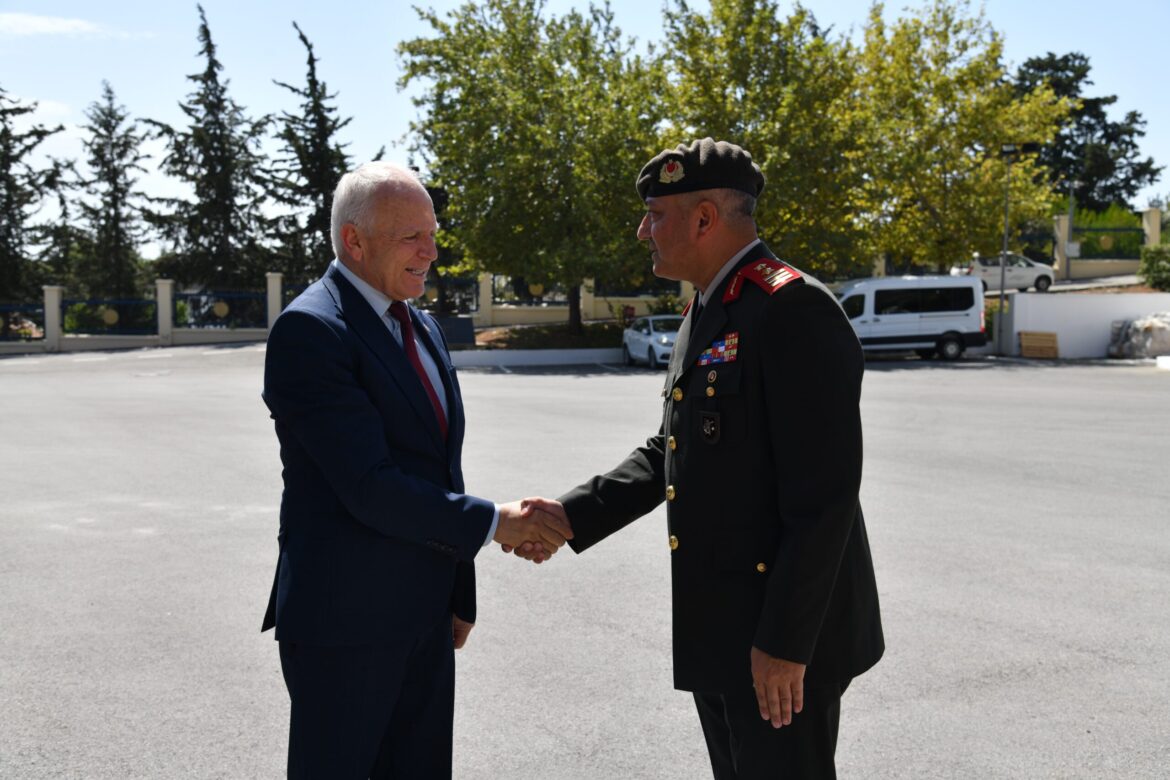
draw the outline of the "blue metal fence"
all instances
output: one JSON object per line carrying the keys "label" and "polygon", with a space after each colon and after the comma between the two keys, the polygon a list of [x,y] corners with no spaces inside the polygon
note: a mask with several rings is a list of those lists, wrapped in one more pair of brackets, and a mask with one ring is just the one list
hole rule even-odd
{"label": "blue metal fence", "polygon": [[267,328],[267,296],[265,292],[247,291],[202,291],[194,293],[176,293],[174,297],[174,326],[181,328],[201,328],[222,329],[245,328]]}
{"label": "blue metal fence", "polygon": [[149,335],[158,333],[157,306],[156,301],[149,299],[62,299],[62,332],[68,334],[113,335]]}
{"label": "blue metal fence", "polygon": [[23,341],[40,340],[44,338],[44,309],[42,304],[0,304],[0,340],[9,341]]}

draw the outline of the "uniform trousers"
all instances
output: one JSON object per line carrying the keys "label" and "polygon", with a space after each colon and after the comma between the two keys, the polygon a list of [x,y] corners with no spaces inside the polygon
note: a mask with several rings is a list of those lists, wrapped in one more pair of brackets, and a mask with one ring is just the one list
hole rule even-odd
{"label": "uniform trousers", "polygon": [[454,656],[451,620],[446,617],[439,625],[391,643],[367,646],[333,647],[280,641],[281,665],[291,702],[287,776],[292,780],[392,780],[426,780],[452,777],[452,729],[454,705]]}
{"label": "uniform trousers", "polygon": [[715,780],[832,780],[836,777],[834,757],[838,734],[841,696],[850,682],[841,683],[805,687],[802,712],[793,715],[791,724],[777,729],[761,718],[754,690],[749,686],[735,692],[722,694],[693,693],[710,757]]}

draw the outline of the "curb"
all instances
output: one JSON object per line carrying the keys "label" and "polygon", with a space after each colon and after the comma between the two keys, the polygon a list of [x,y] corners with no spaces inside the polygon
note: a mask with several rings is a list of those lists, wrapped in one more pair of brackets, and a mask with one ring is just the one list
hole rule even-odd
{"label": "curb", "polygon": [[475,367],[532,366],[607,364],[622,363],[623,356],[620,348],[600,349],[496,350],[461,350],[451,352],[452,363],[456,368]]}

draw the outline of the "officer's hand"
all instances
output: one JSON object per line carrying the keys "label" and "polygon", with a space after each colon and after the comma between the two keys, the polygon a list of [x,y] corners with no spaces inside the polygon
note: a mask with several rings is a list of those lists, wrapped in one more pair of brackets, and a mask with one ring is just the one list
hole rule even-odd
{"label": "officer's hand", "polygon": [[806,665],[773,657],[755,647],[751,647],[751,669],[754,687],[761,718],[770,721],[775,729],[790,724],[794,713],[800,713],[803,707],[803,681]]}
{"label": "officer's hand", "polygon": [[[550,558],[557,550],[547,548],[540,542],[527,541],[515,547],[506,544],[500,545],[504,553],[513,553],[518,557],[539,564]],[[546,512],[562,520],[567,524],[569,523],[567,515],[562,505],[557,501],[540,497],[523,498],[521,504],[523,508],[522,514],[526,517],[537,511]]]}
{"label": "officer's hand", "polygon": [[456,650],[461,649],[466,643],[474,624],[463,620],[452,614],[453,645]]}

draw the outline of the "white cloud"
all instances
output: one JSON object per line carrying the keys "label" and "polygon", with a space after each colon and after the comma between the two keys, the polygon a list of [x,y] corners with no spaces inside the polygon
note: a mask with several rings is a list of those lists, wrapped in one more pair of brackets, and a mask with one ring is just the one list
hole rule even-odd
{"label": "white cloud", "polygon": [[8,12],[0,13],[0,36],[16,37],[45,36],[49,35],[128,38],[129,34],[111,29],[89,21],[81,19]]}

